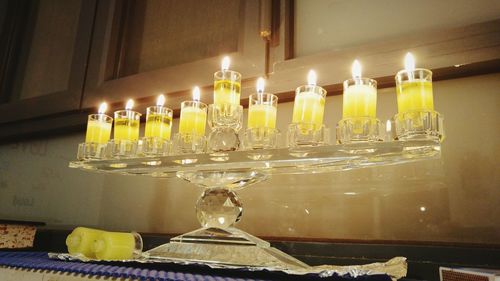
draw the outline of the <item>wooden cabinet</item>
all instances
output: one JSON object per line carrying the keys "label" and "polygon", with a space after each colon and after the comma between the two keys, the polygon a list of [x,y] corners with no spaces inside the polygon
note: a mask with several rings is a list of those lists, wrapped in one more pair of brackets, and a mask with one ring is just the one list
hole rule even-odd
{"label": "wooden cabinet", "polygon": [[0,47],[0,108],[3,114],[0,120],[0,141],[17,136],[38,134],[70,127],[80,130],[84,127],[87,112],[92,111],[103,100],[111,103],[112,109],[122,107],[127,98],[134,98],[141,111],[141,103],[148,104],[160,93],[167,93],[167,106],[177,109],[182,100],[190,99],[191,88],[196,85],[204,88],[202,100],[210,102],[212,98],[213,73],[220,68],[220,62],[223,55],[232,56],[232,69],[239,70],[247,81],[265,74],[266,45],[259,32],[260,22],[260,1],[211,0],[207,1],[141,0],[5,0],[0,2],[0,26],[2,42],[7,42]]}
{"label": "wooden cabinet", "polygon": [[190,99],[191,88],[196,85],[206,88],[202,91],[202,100],[210,104],[212,98],[213,84],[213,73],[218,70],[223,55],[229,55],[232,60],[231,68],[240,71],[246,80],[265,74],[265,43],[259,33],[259,1],[210,0],[206,1],[187,0],[183,1],[167,0],[151,0],[141,1],[128,0],[124,1],[100,1],[96,23],[83,102],[83,108],[95,107],[102,100],[118,104],[121,108],[128,97],[151,104],[152,99],[160,93],[167,93],[167,106],[177,110],[182,100]]}
{"label": "wooden cabinet", "polygon": [[12,0],[1,2],[4,14],[0,15],[2,45],[0,49],[1,66],[0,71],[0,111],[2,115],[0,122],[2,126],[16,121],[33,119],[79,109],[84,81],[96,4],[96,0],[22,0],[16,1]]}

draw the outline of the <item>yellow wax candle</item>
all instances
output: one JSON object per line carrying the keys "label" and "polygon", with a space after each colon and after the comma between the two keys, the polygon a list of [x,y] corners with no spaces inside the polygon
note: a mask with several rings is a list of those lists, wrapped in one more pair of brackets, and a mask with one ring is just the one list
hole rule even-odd
{"label": "yellow wax candle", "polygon": [[270,128],[275,129],[276,125],[276,120],[277,110],[275,106],[264,104],[256,104],[258,105],[253,105],[249,108],[248,119],[248,128]]}
{"label": "yellow wax candle", "polygon": [[236,105],[240,105],[241,81],[241,74],[237,72],[229,70],[230,60],[226,55],[222,61],[221,67],[220,71],[215,72],[214,77],[214,104],[217,106],[221,106],[229,104]]}
{"label": "yellow wax candle", "polygon": [[88,143],[93,143],[104,144],[108,142],[109,141],[111,132],[112,124],[110,123],[97,120],[89,120],[87,124],[86,141]]}
{"label": "yellow wax candle", "polygon": [[433,95],[432,82],[428,81],[405,81],[400,84],[398,84],[396,89],[397,93],[398,111],[400,113],[405,113],[413,111],[434,111]]}
{"label": "yellow wax candle", "polygon": [[133,106],[133,100],[128,100],[125,110],[115,111],[114,133],[114,137],[115,141],[125,140],[132,141],[138,141],[139,137],[140,118],[141,114],[137,112],[131,110]]}
{"label": "yellow wax candle", "polygon": [[407,53],[405,57],[405,69],[397,73],[396,78],[396,85],[398,108],[399,114],[417,111],[434,111],[433,93],[432,86],[432,73],[430,70],[421,68],[415,68],[415,59],[411,53]]}
{"label": "yellow wax candle", "polygon": [[200,99],[200,90],[198,86],[193,89],[193,101],[186,101],[182,102],[181,106],[181,110],[179,124],[179,133],[186,135],[191,135],[203,136],[205,133],[205,129],[207,117],[207,105],[199,101]]}
{"label": "yellow wax candle", "polygon": [[96,258],[92,248],[94,243],[97,239],[99,235],[103,234],[103,231],[95,229],[88,228],[82,227],[76,227],[72,232],[72,233],[67,236],[66,241],[67,248],[69,253],[73,255],[82,254],[86,257],[91,258]]}
{"label": "yellow wax candle", "polygon": [[145,132],[145,137],[159,137],[169,141],[171,134],[172,118],[171,116],[167,116],[163,114],[151,114],[147,116]]}
{"label": "yellow wax candle", "polygon": [[257,79],[257,93],[249,96],[249,104],[248,121],[247,126],[249,129],[260,128],[264,128],[275,129],[276,125],[277,107],[278,97],[275,95],[267,93],[264,93],[265,81],[262,77]]}
{"label": "yellow wax candle", "polygon": [[180,118],[179,129],[179,133],[184,134],[194,134],[202,137],[205,133],[205,129],[207,117],[207,113],[204,109],[193,106],[190,106],[182,108]]}
{"label": "yellow wax candle", "polygon": [[107,232],[102,232],[98,237],[93,245],[93,249],[95,253],[96,258],[102,260],[128,260],[134,258],[134,252],[138,252],[142,251],[142,241],[140,237],[137,233]]}
{"label": "yellow wax candle", "polygon": [[240,103],[241,84],[238,82],[227,80],[220,80],[214,82],[214,104],[219,105],[228,104],[239,105]]}
{"label": "yellow wax candle", "polygon": [[314,124],[316,129],[318,129],[322,126],[323,122],[324,110],[325,102],[325,98],[318,94],[314,92],[301,92],[296,95],[294,103],[293,116],[292,123],[303,123]]}
{"label": "yellow wax candle", "polygon": [[344,92],[343,99],[343,118],[362,117],[369,117],[376,118],[376,108],[377,94],[376,89],[371,86],[367,85],[352,85]]}
{"label": "yellow wax candle", "polygon": [[355,60],[352,66],[352,79],[345,80],[343,84],[344,88],[343,99],[343,118],[348,118],[367,117],[376,118],[376,111],[377,93],[376,86],[377,84],[375,80],[367,78],[362,78],[361,71],[361,65],[359,61]]}
{"label": "yellow wax candle", "polygon": [[292,122],[299,125],[302,130],[311,130],[309,129],[319,130],[323,124],[324,109],[325,103],[326,91],[322,88],[316,85],[316,73],[311,69],[308,74],[308,85],[299,87],[296,90],[294,105]]}
{"label": "yellow wax candle", "polygon": [[157,106],[152,106],[147,108],[147,113],[145,131],[145,137],[157,137],[161,138],[165,140],[169,140],[171,135],[171,130],[173,113],[172,110],[163,106],[165,99],[163,95],[159,95],[157,102]]}
{"label": "yellow wax candle", "polygon": [[128,118],[115,118],[114,135],[114,139],[117,140],[124,140],[137,141],[139,138],[139,130],[140,122],[139,120],[135,120]]}
{"label": "yellow wax candle", "polygon": [[112,123],[112,118],[104,114],[105,110],[106,112],[107,105],[106,103],[102,103],[99,108],[98,114],[93,114],[89,115],[88,119],[86,135],[86,143],[93,143],[104,144],[108,142],[110,138]]}

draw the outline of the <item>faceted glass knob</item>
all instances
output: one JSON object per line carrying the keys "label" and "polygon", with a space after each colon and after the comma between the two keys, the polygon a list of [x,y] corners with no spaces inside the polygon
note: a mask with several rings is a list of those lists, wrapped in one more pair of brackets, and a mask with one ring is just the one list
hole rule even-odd
{"label": "faceted glass knob", "polygon": [[196,212],[198,220],[203,227],[210,228],[220,228],[224,229],[230,227],[241,219],[243,208],[241,203],[235,192],[222,188],[213,188],[211,189],[206,189],[196,203]]}

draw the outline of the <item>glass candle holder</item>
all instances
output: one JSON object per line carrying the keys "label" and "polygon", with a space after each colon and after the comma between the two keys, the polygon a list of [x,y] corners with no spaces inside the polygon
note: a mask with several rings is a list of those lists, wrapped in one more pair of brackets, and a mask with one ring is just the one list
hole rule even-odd
{"label": "glass candle holder", "polygon": [[139,135],[140,119],[141,114],[137,112],[130,110],[121,110],[114,113],[115,118],[114,123],[114,138],[112,142],[110,142],[111,151],[111,155],[116,158],[127,158],[136,156],[137,152]]}
{"label": "glass candle holder", "polygon": [[348,118],[365,117],[376,118],[377,90],[377,83],[375,80],[368,78],[356,78],[343,81],[343,119]]}
{"label": "glass candle holder", "polygon": [[203,136],[205,135],[205,131],[207,119],[207,110],[208,106],[206,104],[199,101],[185,101],[181,103],[181,109],[179,125],[179,134],[184,135],[190,135]]}
{"label": "glass candle holder", "polygon": [[325,104],[326,90],[319,86],[313,85],[305,85],[297,88],[295,97],[292,123],[297,124],[306,132],[312,130],[318,130],[322,127],[323,123],[324,110]]}
{"label": "glass candle holder", "polygon": [[381,140],[380,133],[380,122],[376,117],[377,87],[377,82],[369,78],[354,78],[343,81],[343,86],[344,90],[343,95],[343,118],[338,122],[336,130],[338,143],[365,142]]}
{"label": "glass candle holder", "polygon": [[88,116],[88,119],[85,143],[79,144],[77,158],[81,160],[92,159],[102,159],[106,157],[106,152],[107,144],[110,138],[113,118],[107,115],[99,113],[101,114],[92,114]]}
{"label": "glass candle holder", "polygon": [[114,141],[117,142],[124,140],[125,141],[137,141],[139,138],[140,119],[141,113],[130,110],[121,110],[113,112],[115,117],[114,124]]}
{"label": "glass candle holder", "polygon": [[394,121],[396,136],[398,140],[423,139],[428,139],[440,141],[444,140],[443,118],[439,113],[434,110],[434,105],[432,83],[432,73],[429,69],[417,68],[413,70],[400,70],[395,77],[397,94],[398,112],[394,117]]}
{"label": "glass candle holder", "polygon": [[113,118],[105,114],[92,114],[88,116],[87,130],[86,133],[86,143],[92,143],[105,144],[109,141],[111,133]]}
{"label": "glass candle holder", "polygon": [[267,93],[257,93],[249,96],[249,100],[248,121],[247,126],[249,129],[260,128],[266,128],[275,129],[276,127],[277,107],[278,97],[275,95]]}
{"label": "glass candle holder", "polygon": [[417,68],[413,70],[402,70],[397,73],[395,77],[396,83],[398,109],[398,113],[402,114],[414,111],[434,111],[433,93],[432,84],[432,73],[429,69]]}
{"label": "glass candle holder", "polygon": [[225,104],[240,105],[241,81],[241,75],[239,72],[228,70],[221,70],[214,73],[214,104],[218,106],[222,106]]}
{"label": "glass candle holder", "polygon": [[171,129],[172,125],[173,113],[172,109],[162,106],[151,106],[147,108],[147,113],[145,131],[145,137],[150,138],[154,137],[158,137],[164,140],[170,140],[171,136]]}

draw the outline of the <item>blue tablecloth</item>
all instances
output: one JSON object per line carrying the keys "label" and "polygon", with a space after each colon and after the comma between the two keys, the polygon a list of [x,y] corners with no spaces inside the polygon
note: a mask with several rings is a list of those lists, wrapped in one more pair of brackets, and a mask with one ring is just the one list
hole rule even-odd
{"label": "blue tablecloth", "polygon": [[[16,252],[0,252],[0,265],[17,268],[30,269],[46,270],[71,273],[85,275],[124,278],[133,278],[146,281],[175,281],[179,280],[194,281],[215,281],[286,280],[380,280],[386,281],[391,279],[386,275],[382,275],[364,276],[356,278],[334,276],[329,278],[321,278],[317,276],[290,276],[283,274],[279,274],[268,272],[254,272],[230,270],[214,270],[203,267],[195,268],[187,266],[172,266],[165,264],[113,263],[108,262],[104,263],[78,262],[73,262],[48,259],[47,252]],[[250,278],[247,276],[258,276],[259,279]]]}

